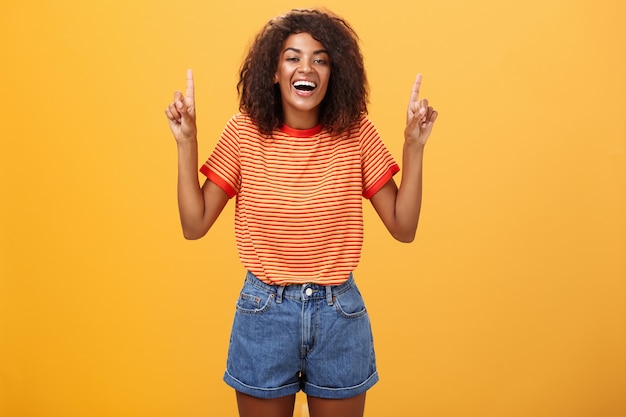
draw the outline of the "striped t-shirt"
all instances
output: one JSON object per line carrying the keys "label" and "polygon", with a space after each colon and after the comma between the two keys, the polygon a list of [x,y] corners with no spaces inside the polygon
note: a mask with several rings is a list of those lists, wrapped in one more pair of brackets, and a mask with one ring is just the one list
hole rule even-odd
{"label": "striped t-shirt", "polygon": [[219,186],[231,197],[236,196],[235,231],[239,256],[244,266],[265,283],[280,285],[311,282],[326,285],[336,285],[346,281],[359,262],[363,238],[362,197],[370,198],[400,169],[382,142],[373,123],[365,116],[350,131],[333,136],[319,126],[309,130],[297,130],[285,126],[268,137],[260,134],[255,124],[245,114],[239,113],[229,120],[213,152],[200,171]]}

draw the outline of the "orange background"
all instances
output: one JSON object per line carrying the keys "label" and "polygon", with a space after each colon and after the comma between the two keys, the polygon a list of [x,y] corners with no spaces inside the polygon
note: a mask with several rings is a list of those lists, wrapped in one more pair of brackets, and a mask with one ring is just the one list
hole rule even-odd
{"label": "orange background", "polygon": [[[400,160],[405,109],[415,72],[424,72],[423,93],[441,113],[426,154],[423,212],[416,242],[407,246],[393,241],[367,202],[363,262],[355,272],[373,319],[381,382],[369,392],[366,416],[491,417],[617,417],[626,415],[626,6],[620,1],[524,0],[488,0],[394,1],[368,5],[352,0],[313,3],[328,6],[351,22],[361,37],[372,90],[370,115],[394,155]],[[232,202],[205,239],[191,243],[182,239],[176,205],[176,149],[163,113],[174,89],[184,88],[185,69],[195,69],[202,160],[210,153],[226,121],[237,110],[236,73],[250,39],[270,17],[294,7],[311,6],[291,1],[188,2],[42,0],[31,2],[3,2],[0,8],[0,98],[0,405],[1,417],[153,417],[236,416],[234,394],[221,381],[235,299],[244,274],[234,247]]]}

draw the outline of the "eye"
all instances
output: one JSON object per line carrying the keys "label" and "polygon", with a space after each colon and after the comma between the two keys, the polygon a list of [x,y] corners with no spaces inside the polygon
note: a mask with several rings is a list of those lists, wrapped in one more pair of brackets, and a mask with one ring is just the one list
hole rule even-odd
{"label": "eye", "polygon": [[318,58],[314,60],[315,63],[323,65],[327,64],[327,60],[326,60],[322,58]]}
{"label": "eye", "polygon": [[299,58],[297,57],[290,57],[286,58],[286,61],[293,62],[298,62],[299,60]]}

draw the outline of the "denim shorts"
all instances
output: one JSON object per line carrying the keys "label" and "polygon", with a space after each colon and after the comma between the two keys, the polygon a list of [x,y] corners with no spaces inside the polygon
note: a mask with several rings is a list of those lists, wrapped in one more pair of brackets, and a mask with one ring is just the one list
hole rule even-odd
{"label": "denim shorts", "polygon": [[325,286],[314,284],[275,286],[263,283],[249,271],[237,302],[224,381],[237,391],[260,398],[275,398],[294,394],[301,390],[311,396],[333,399],[348,398],[363,393],[375,384],[378,380],[370,321],[362,298],[352,276],[345,283],[335,286]]}

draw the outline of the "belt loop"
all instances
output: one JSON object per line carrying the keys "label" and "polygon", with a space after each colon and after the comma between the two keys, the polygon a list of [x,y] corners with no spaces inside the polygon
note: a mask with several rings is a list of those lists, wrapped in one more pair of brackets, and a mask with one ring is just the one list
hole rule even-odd
{"label": "belt loop", "polygon": [[332,291],[332,287],[333,286],[329,285],[325,287],[326,295],[326,300],[328,305],[331,306],[333,305],[333,298]]}
{"label": "belt loop", "polygon": [[277,303],[282,303],[283,294],[285,289],[285,286],[281,285],[277,287],[276,302]]}

